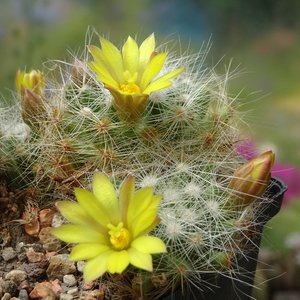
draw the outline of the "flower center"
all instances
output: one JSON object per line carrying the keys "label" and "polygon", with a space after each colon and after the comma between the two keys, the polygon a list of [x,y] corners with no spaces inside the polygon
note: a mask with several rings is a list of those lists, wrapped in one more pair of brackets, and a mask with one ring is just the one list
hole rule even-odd
{"label": "flower center", "polygon": [[123,228],[123,222],[120,222],[117,227],[111,224],[108,224],[107,227],[111,230],[108,232],[110,236],[110,241],[114,249],[118,250],[122,250],[126,249],[130,246],[131,240],[131,235],[129,231],[125,228]]}
{"label": "flower center", "polygon": [[129,84],[120,84],[120,90],[125,93],[132,94],[136,94],[140,93],[140,89],[137,85],[132,82],[127,83]]}
{"label": "flower center", "polygon": [[136,71],[132,76],[131,74],[127,69],[124,73],[124,77],[127,82],[127,84],[120,84],[119,86],[121,91],[122,91],[125,93],[132,94],[136,94],[140,93],[140,88],[134,83],[137,79],[138,75]]}

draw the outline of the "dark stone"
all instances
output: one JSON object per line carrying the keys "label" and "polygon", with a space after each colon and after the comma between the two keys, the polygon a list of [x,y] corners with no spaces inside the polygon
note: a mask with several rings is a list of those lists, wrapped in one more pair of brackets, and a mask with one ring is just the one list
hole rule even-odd
{"label": "dark stone", "polygon": [[30,281],[36,281],[39,279],[45,278],[46,276],[46,270],[49,264],[50,263],[46,260],[44,260],[44,261],[36,263],[23,264],[19,269],[25,271],[27,274],[29,282]]}
{"label": "dark stone", "polygon": [[8,293],[12,296],[15,296],[17,292],[17,285],[12,281],[7,280],[2,283],[2,289],[3,293]]}

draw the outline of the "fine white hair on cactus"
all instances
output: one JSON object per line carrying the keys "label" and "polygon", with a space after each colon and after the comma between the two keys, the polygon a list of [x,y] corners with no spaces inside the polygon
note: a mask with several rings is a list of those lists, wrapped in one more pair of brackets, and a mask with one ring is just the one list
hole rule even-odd
{"label": "fine white hair on cactus", "polygon": [[192,197],[197,198],[202,194],[202,190],[200,185],[194,182],[189,182],[189,184],[188,182],[184,188],[184,191],[187,195]]}
{"label": "fine white hair on cactus", "polygon": [[79,113],[84,117],[90,116],[92,113],[92,109],[89,107],[83,107],[80,111]]}
{"label": "fine white hair on cactus", "polygon": [[176,239],[180,238],[183,233],[183,227],[181,223],[176,219],[168,220],[168,221],[169,222],[165,223],[165,233],[166,237],[172,240],[176,240]]}
{"label": "fine white hair on cactus", "polygon": [[[27,112],[26,117],[30,119],[31,127],[22,121],[23,112],[18,98],[14,110],[1,110],[1,128],[0,143],[4,150],[0,157],[0,161],[15,166],[15,182],[22,178],[23,186],[34,188],[38,193],[38,200],[45,206],[46,201],[72,199],[75,186],[91,190],[92,175],[96,169],[106,174],[117,190],[129,173],[134,176],[137,188],[154,187],[155,194],[163,196],[158,209],[158,217],[162,220],[150,233],[166,242],[168,252],[154,256],[154,272],[147,275],[153,282],[155,277],[166,277],[167,283],[162,289],[174,289],[180,282],[193,284],[193,278],[201,279],[202,272],[223,272],[231,268],[231,257],[246,256],[248,249],[240,246],[241,239],[248,237],[256,221],[253,207],[242,212],[235,207],[228,209],[226,205],[231,196],[228,187],[232,172],[243,163],[235,149],[240,137],[239,129],[241,116],[236,110],[236,98],[228,96],[228,82],[232,76],[228,69],[223,77],[216,74],[214,67],[210,68],[203,63],[211,45],[204,45],[201,51],[193,56],[186,53],[177,56],[169,51],[165,64],[156,78],[182,67],[186,70],[171,80],[173,85],[151,93],[145,111],[134,121],[123,120],[113,104],[113,96],[104,84],[97,79],[98,75],[87,65],[92,59],[87,50],[80,54],[72,54],[71,62],[52,61],[45,64],[46,91],[40,102],[44,112],[39,114]],[[95,34],[88,33],[86,43],[90,44]],[[17,117],[17,126],[13,121]]]}
{"label": "fine white hair on cactus", "polygon": [[176,170],[178,170],[180,172],[189,172],[190,167],[189,164],[182,162],[178,163],[176,166]]}
{"label": "fine white hair on cactus", "polygon": [[217,217],[218,216],[222,213],[221,212],[219,202],[218,202],[214,200],[210,200],[206,202],[206,204],[208,211],[212,214]]}
{"label": "fine white hair on cactus", "polygon": [[155,175],[148,175],[146,176],[145,176],[139,184],[139,185],[141,188],[146,187],[155,187],[157,184],[159,180],[159,178]]}
{"label": "fine white hair on cactus", "polygon": [[182,196],[180,190],[176,188],[165,188],[167,189],[163,190],[163,197],[167,203],[176,203]]}

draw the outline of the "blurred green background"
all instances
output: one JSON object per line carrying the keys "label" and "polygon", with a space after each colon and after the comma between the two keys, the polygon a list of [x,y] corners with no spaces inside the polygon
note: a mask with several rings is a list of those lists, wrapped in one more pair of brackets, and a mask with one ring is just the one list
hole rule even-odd
{"label": "blurred green background", "polygon": [[[0,0],[0,91],[3,101],[9,101],[14,85],[14,78],[17,70],[42,69],[43,61],[70,59],[69,50],[77,52],[84,50],[86,32],[89,26],[93,26],[99,34],[109,38],[114,44],[121,44],[129,35],[137,36],[139,42],[155,31],[157,43],[181,39],[175,46],[183,51],[189,48],[192,52],[197,52],[204,41],[212,40],[212,48],[207,58],[207,65],[216,66],[217,71],[222,74],[233,58],[231,69],[239,68],[242,72],[241,76],[231,81],[230,93],[237,94],[243,111],[251,111],[246,120],[253,125],[251,133],[259,150],[275,150],[277,157],[277,161],[283,171],[277,171],[278,176],[285,171],[289,172],[289,180],[294,180],[295,189],[294,200],[299,200],[300,174],[292,171],[300,167],[300,0],[226,0],[84,0]],[[297,265],[296,257],[298,252],[300,266],[300,241],[296,252],[285,245],[285,238],[294,231],[300,232],[300,228],[285,221],[292,213],[294,224],[300,223],[300,210],[293,208],[294,202],[290,205],[286,205],[282,216],[271,225],[277,234],[270,233],[270,240],[275,240],[279,248],[265,246],[279,256],[281,261],[292,260]],[[266,291],[264,295],[258,295],[256,299],[284,299],[268,296]],[[262,275],[263,281],[267,278]]]}

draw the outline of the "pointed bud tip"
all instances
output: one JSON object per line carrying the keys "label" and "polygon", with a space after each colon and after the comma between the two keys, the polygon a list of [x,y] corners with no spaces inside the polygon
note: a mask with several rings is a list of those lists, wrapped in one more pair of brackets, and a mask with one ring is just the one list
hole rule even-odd
{"label": "pointed bud tip", "polygon": [[245,206],[249,205],[264,193],[269,183],[271,175],[271,171],[274,163],[275,158],[275,154],[271,151],[267,151],[261,155],[252,159],[237,169],[234,173],[231,179],[229,186],[233,193],[232,196],[235,200],[230,202],[237,206]]}

